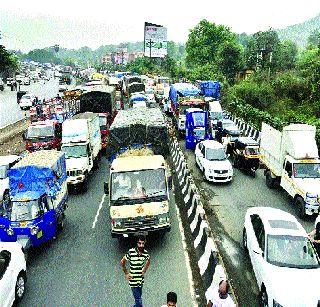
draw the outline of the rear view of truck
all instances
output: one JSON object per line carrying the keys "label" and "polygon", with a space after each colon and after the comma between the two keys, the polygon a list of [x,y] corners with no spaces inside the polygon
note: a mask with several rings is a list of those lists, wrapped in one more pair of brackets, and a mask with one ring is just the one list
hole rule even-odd
{"label": "rear view of truck", "polygon": [[320,190],[320,162],[318,156],[318,150],[315,138],[316,127],[304,124],[291,124],[283,128],[283,130],[279,131],[264,123],[262,125],[260,151],[261,149],[261,160],[265,167],[266,184],[270,189],[280,185],[292,198],[294,206],[297,210],[300,217],[303,218],[307,215],[317,214],[319,212]]}

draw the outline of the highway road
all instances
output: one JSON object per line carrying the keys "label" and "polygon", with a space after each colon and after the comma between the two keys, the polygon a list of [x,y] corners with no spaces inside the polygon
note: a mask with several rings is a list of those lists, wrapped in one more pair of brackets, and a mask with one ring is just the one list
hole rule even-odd
{"label": "highway road", "polygon": [[[258,306],[258,290],[249,257],[245,253],[242,246],[242,233],[245,214],[247,209],[254,206],[265,206],[277,208],[288,212],[297,217],[297,214],[288,196],[283,190],[277,189],[270,190],[266,185],[263,170],[258,170],[256,178],[253,178],[236,169],[234,171],[234,181],[228,184],[215,184],[203,181],[203,176],[195,164],[194,153],[190,150],[185,150],[185,146],[183,140],[179,144],[186,154],[188,164],[204,199],[206,209],[210,222],[211,227],[215,234],[228,273],[236,292],[240,306]],[[309,218],[305,220],[298,219],[308,233],[313,228],[314,224],[314,218]]]}
{"label": "highway road", "polygon": [[[26,112],[21,110],[20,109],[17,103],[17,91],[11,91],[9,86],[5,86],[4,91],[0,91],[0,128],[2,128],[21,119],[25,116]],[[30,86],[21,85],[20,90],[28,91],[30,93],[36,95],[40,99],[46,98],[47,99],[52,98],[56,96],[58,92],[58,79],[51,78],[50,81],[45,81],[31,82]]]}
{"label": "highway road", "polygon": [[[108,212],[108,202],[103,197],[103,182],[107,180],[108,161],[103,157],[99,169],[92,175],[87,193],[69,195],[69,206],[66,212],[66,223],[65,228],[59,237],[51,243],[40,249],[34,251],[30,254],[28,268],[28,280],[26,292],[22,305],[27,306],[108,306],[121,307],[134,305],[131,291],[120,266],[120,260],[127,250],[136,243],[131,240],[120,240],[111,238],[109,227]],[[172,228],[171,232],[160,238],[154,236],[147,239],[146,248],[151,256],[151,267],[146,274],[145,285],[143,291],[144,306],[151,307],[160,306],[166,302],[166,293],[170,291],[178,292],[178,306],[192,306],[192,297],[185,256],[175,206],[172,200],[171,209]]]}

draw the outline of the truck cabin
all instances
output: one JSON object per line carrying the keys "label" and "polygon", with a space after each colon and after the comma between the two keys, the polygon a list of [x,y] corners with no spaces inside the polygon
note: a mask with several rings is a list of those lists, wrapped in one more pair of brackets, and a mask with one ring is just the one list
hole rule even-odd
{"label": "truck cabin", "polygon": [[148,202],[168,200],[168,184],[166,177],[166,163],[163,157],[158,155],[153,156],[134,156],[117,158],[112,163],[110,170],[110,202],[111,206],[117,206]]}
{"label": "truck cabin", "polygon": [[186,114],[186,110],[190,108],[198,108],[202,110],[205,110],[206,104],[202,99],[190,97],[180,97],[179,99],[179,103],[176,109],[176,114],[179,115],[184,115]]}
{"label": "truck cabin", "polygon": [[43,121],[35,122],[30,124],[27,130],[23,135],[24,140],[26,140],[26,148],[29,152],[35,149],[34,146],[38,142],[39,147],[46,148],[46,147],[51,148],[57,148],[61,144],[62,130],[62,126],[59,122],[51,120]]}
{"label": "truck cabin", "polygon": [[12,222],[23,222],[32,221],[42,217],[44,213],[52,209],[51,200],[48,200],[48,196],[46,194],[42,194],[38,192],[32,191],[25,192],[19,192],[11,198],[11,202],[9,207],[7,208],[6,217]]}

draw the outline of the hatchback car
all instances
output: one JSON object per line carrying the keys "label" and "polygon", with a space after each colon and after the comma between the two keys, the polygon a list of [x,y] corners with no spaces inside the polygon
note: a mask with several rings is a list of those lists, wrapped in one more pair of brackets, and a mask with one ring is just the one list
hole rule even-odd
{"label": "hatchback car", "polygon": [[320,302],[320,260],[305,230],[293,215],[278,209],[267,207],[252,207],[247,210],[245,218],[243,233],[243,247],[248,252],[260,291],[259,299],[261,306],[274,306],[278,307],[285,306],[296,307],[319,306]]}
{"label": "hatchback car", "polygon": [[25,293],[26,281],[27,281],[26,270],[26,262],[25,258],[24,253],[20,244],[16,242],[0,242],[0,301],[2,307],[9,307],[16,303],[21,301]]}
{"label": "hatchback car", "polygon": [[30,94],[27,94],[22,96],[19,102],[19,105],[22,110],[30,109],[35,103],[36,101],[36,97],[34,95]]}
{"label": "hatchback car", "polygon": [[233,167],[226,154],[224,146],[220,143],[216,141],[212,140],[206,140],[200,142],[196,145],[195,152],[195,160],[201,171],[203,171],[205,179],[212,182],[228,182],[232,181],[233,177]]}

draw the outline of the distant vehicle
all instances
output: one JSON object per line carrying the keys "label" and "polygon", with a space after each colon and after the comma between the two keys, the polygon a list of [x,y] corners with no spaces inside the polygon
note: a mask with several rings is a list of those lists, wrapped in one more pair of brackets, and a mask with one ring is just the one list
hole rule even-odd
{"label": "distant vehicle", "polygon": [[241,135],[241,131],[233,121],[229,119],[223,119],[221,120],[222,124],[222,136],[224,137],[227,135],[229,135],[231,139],[230,142],[231,143],[233,144],[236,139]]}
{"label": "distant vehicle", "polygon": [[23,85],[30,85],[30,78],[29,77],[25,77],[23,80]]}
{"label": "distant vehicle", "polygon": [[197,164],[200,169],[204,174],[205,179],[212,182],[227,182],[232,181],[233,177],[233,168],[231,163],[228,159],[228,155],[226,155],[225,149],[223,145],[217,141],[211,140],[206,140],[197,144],[195,150],[195,159]]}
{"label": "distant vehicle", "polygon": [[19,161],[21,157],[16,155],[9,155],[7,156],[0,156],[0,216],[3,212],[4,208],[6,208],[9,204],[10,199],[9,190],[9,184],[8,171],[13,165]]}
{"label": "distant vehicle", "polygon": [[155,101],[155,96],[154,89],[151,87],[146,87],[145,92],[146,95],[149,101]]}
{"label": "distant vehicle", "polygon": [[4,91],[4,83],[2,79],[0,77],[0,90],[3,91]]}
{"label": "distant vehicle", "polygon": [[36,97],[34,95],[30,94],[26,94],[22,96],[19,102],[19,105],[22,110],[30,109],[35,103],[36,99]]}
{"label": "distant vehicle", "polygon": [[6,84],[7,86],[11,86],[11,83],[16,80],[13,78],[7,78]]}
{"label": "distant vehicle", "polygon": [[2,307],[11,307],[14,303],[18,303],[22,300],[25,293],[26,283],[27,279],[26,272],[26,262],[25,258],[24,253],[20,244],[15,242],[0,242],[0,301]]}
{"label": "distant vehicle", "polygon": [[[259,288],[260,292],[259,294],[260,306],[319,306],[320,291],[319,291],[320,269],[320,260],[313,245],[309,239],[307,233],[295,217],[290,214],[279,209],[267,207],[252,207],[246,211],[243,233],[243,248],[248,252]],[[316,286],[310,289],[310,285]],[[306,295],[300,295],[303,293],[309,293]]]}
{"label": "distant vehicle", "polygon": [[58,90],[59,92],[63,92],[67,90],[67,85],[65,84],[59,84]]}

